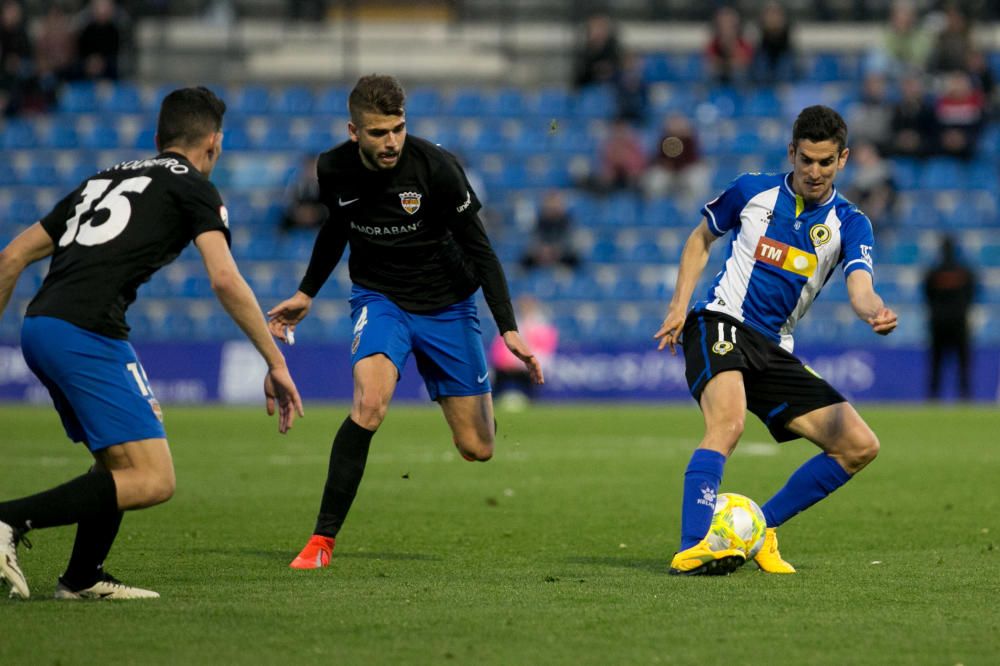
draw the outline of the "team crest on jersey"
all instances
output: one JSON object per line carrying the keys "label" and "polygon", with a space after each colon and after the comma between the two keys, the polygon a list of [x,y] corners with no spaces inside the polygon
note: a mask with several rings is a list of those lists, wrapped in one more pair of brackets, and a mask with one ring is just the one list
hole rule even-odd
{"label": "team crest on jersey", "polygon": [[399,195],[402,208],[410,215],[414,214],[420,208],[422,195],[421,193],[413,192],[402,192]]}
{"label": "team crest on jersey", "polygon": [[723,356],[728,353],[734,349],[733,343],[728,341],[723,340],[715,343],[712,347],[712,352],[718,355]]}
{"label": "team crest on jersey", "polygon": [[817,224],[810,228],[809,232],[810,238],[814,246],[818,247],[825,244],[831,240],[832,236],[831,230],[824,224]]}
{"label": "team crest on jersey", "polygon": [[229,229],[229,220],[228,211],[225,205],[221,205],[219,209],[219,213],[221,220],[226,228]]}

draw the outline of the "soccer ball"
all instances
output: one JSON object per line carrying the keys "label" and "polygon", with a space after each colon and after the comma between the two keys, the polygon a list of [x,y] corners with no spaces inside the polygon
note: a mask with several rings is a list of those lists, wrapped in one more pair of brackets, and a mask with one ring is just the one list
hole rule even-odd
{"label": "soccer ball", "polygon": [[760,508],[753,500],[743,495],[732,493],[723,493],[718,495],[711,525],[707,538],[712,551],[738,549],[744,552],[749,560],[754,558],[763,545],[765,539],[766,521]]}

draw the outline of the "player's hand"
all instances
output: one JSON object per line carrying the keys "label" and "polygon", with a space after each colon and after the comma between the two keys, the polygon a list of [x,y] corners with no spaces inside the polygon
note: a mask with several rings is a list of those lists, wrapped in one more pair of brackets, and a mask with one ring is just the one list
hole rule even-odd
{"label": "player's hand", "polygon": [[671,306],[668,310],[663,322],[653,337],[659,340],[658,351],[662,351],[667,346],[669,346],[671,354],[676,355],[675,345],[679,344],[681,335],[686,318],[686,312],[684,308],[678,308]]}
{"label": "player's hand", "polygon": [[506,331],[502,336],[505,344],[509,351],[524,363],[528,370],[532,382],[539,385],[544,384],[544,377],[542,368],[540,362],[520,336],[517,331]]}
{"label": "player's hand", "polygon": [[867,323],[871,325],[873,331],[878,334],[883,335],[887,335],[893,331],[897,326],[897,316],[894,311],[887,307],[883,307],[877,311],[875,315],[867,319]]}
{"label": "player's hand", "polygon": [[313,298],[298,290],[292,297],[282,302],[267,312],[269,332],[277,339],[287,344],[292,344],[295,327],[306,317],[310,310]]}
{"label": "player's hand", "polygon": [[274,415],[277,406],[279,425],[279,432],[283,434],[292,428],[296,415],[303,417],[304,411],[300,396],[286,366],[270,370],[264,380],[264,390],[266,398],[266,409],[269,416]]}

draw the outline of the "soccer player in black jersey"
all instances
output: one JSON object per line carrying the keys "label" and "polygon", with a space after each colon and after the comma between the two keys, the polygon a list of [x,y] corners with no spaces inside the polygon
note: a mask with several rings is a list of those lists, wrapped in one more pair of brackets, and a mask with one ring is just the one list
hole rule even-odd
{"label": "soccer player in black jersey", "polygon": [[96,461],[88,473],[40,494],[0,503],[0,578],[11,586],[11,596],[29,598],[29,588],[17,560],[16,546],[28,530],[77,523],[77,535],[68,567],[54,592],[57,599],[130,599],[159,597],[158,593],[122,584],[102,569],[126,510],[145,508],[167,501],[174,493],[175,475],[159,408],[141,364],[129,342],[125,314],[138,289],[158,269],[173,261],[192,240],[202,255],[215,295],[268,363],[264,387],[268,414],[278,406],[280,432],[285,433],[302,412],[301,401],[282,355],[270,335],[256,298],[240,273],[230,252],[228,218],[220,196],[208,178],[220,155],[225,104],[205,87],[175,90],[161,102],[156,141],[160,154],[154,158],[121,163],[94,175],[59,202],[48,215],[18,236],[0,253],[0,315],[7,306],[18,276],[27,265],[52,255],[50,269],[38,293],[28,306],[20,345],[28,365],[48,389],[70,440],[85,443]]}
{"label": "soccer player in black jersey", "polygon": [[326,482],[314,534],[290,566],[301,570],[328,566],[336,536],[348,512],[362,477],[372,436],[382,422],[408,355],[413,354],[431,398],[440,404],[460,454],[469,461],[487,461],[493,454],[495,426],[488,373],[474,297],[480,286],[507,347],[527,365],[533,381],[543,383],[542,367],[519,335],[502,267],[493,251],[477,214],[481,206],[454,156],[430,142],[406,134],[403,89],[392,76],[372,75],[361,78],[349,97],[349,140],[320,156],[317,168],[321,197],[331,214],[317,236],[310,264],[296,294],[269,311],[271,332],[286,342],[348,246],[354,338],[352,344],[354,395],[351,411],[334,438]]}

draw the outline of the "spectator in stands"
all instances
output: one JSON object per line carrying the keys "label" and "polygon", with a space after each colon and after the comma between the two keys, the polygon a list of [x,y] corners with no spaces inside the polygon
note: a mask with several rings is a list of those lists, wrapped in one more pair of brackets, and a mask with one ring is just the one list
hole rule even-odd
{"label": "spectator in stands", "polygon": [[70,17],[59,3],[53,3],[40,22],[35,45],[35,62],[40,79],[54,78],[58,80],[65,80],[71,77],[73,66],[76,58],[75,39]]}
{"label": "spectator in stands", "polygon": [[93,80],[104,79],[117,80],[119,76],[119,61],[122,38],[122,30],[116,18],[116,7],[113,0],[92,0],[85,22],[78,36],[77,47],[83,78]]}
{"label": "spectator in stands", "polygon": [[643,178],[643,190],[647,198],[671,197],[677,199],[684,208],[704,199],[709,187],[711,174],[708,165],[703,162],[697,135],[694,127],[688,117],[681,113],[674,113],[667,116],[663,123],[663,130],[647,171]]}
{"label": "spectator in stands", "polygon": [[928,59],[928,70],[932,73],[945,73],[957,70],[965,70],[969,52],[973,50],[973,46],[969,21],[957,3],[949,3],[944,10],[944,23],[934,42],[933,48]]}
{"label": "spectator in stands", "polygon": [[15,0],[5,0],[0,8],[0,65],[4,70],[16,72],[20,76],[27,76],[32,68],[32,61],[33,51],[31,41],[24,20],[23,10],[20,3]]}
{"label": "spectator in stands", "polygon": [[875,145],[868,142],[855,143],[851,151],[851,162],[853,166],[852,176],[846,197],[856,204],[872,222],[877,239],[895,228],[897,220],[896,216],[897,188],[892,174],[891,163],[883,159]]}
{"label": "spectator in stands", "polygon": [[882,151],[888,143],[891,132],[892,108],[888,95],[888,85],[885,75],[879,72],[870,72],[864,77],[860,99],[848,109],[847,118],[851,131],[853,141],[874,143]]}
{"label": "spectator in stands", "polygon": [[[512,411],[522,409],[536,396],[537,387],[532,381],[522,362],[507,349],[502,337],[498,335],[494,338],[489,350],[489,360],[494,371],[493,392],[498,406]],[[516,300],[517,317],[520,331],[524,339],[531,347],[539,361],[543,363],[551,363],[558,345],[559,333],[555,326],[550,322],[540,302],[530,295],[523,295]]]}
{"label": "spectator in stands", "polygon": [[966,65],[964,69],[969,73],[972,78],[974,86],[981,90],[984,95],[988,112],[992,112],[995,106],[994,94],[995,92],[995,79],[989,62],[984,52],[978,49],[972,49],[967,54]]}
{"label": "spectator in stands", "polygon": [[574,269],[579,263],[579,258],[572,241],[573,221],[562,193],[558,190],[552,190],[544,194],[535,222],[530,243],[521,260],[522,267],[529,269],[562,265]]}
{"label": "spectator in stands", "polygon": [[625,55],[622,66],[618,72],[614,83],[617,101],[617,115],[636,124],[642,124],[646,120],[648,101],[648,87],[645,79],[644,60],[637,54],[629,52]]}
{"label": "spectator in stands", "polygon": [[921,158],[928,156],[936,149],[936,143],[939,130],[934,108],[926,93],[923,76],[915,71],[904,76],[900,82],[900,98],[893,108],[892,112],[890,142],[886,152],[895,156]]}
{"label": "spectator in stands", "polygon": [[790,22],[783,6],[775,0],[771,0],[763,6],[758,22],[759,39],[753,57],[753,71],[755,82],[766,85],[772,85],[776,83],[792,81],[798,77]]}
{"label": "spectator in stands", "polygon": [[590,186],[599,193],[606,193],[621,190],[639,191],[646,164],[645,150],[638,134],[625,119],[616,118],[609,129],[609,133],[602,146],[596,171],[591,180]]}
{"label": "spectator in stands", "polygon": [[940,154],[968,160],[974,156],[977,149],[979,136],[985,121],[986,101],[982,92],[973,86],[971,77],[967,72],[955,70],[945,75],[942,81],[942,90],[935,104],[936,122],[940,128],[939,143]]}
{"label": "spectator in stands", "polygon": [[881,49],[872,55],[869,63],[870,69],[884,72],[894,77],[909,71],[923,71],[933,45],[932,35],[921,25],[913,0],[896,0],[891,6],[888,28],[883,37]]}
{"label": "spectator in stands", "polygon": [[607,14],[594,14],[586,20],[583,41],[575,57],[574,74],[574,86],[580,88],[595,84],[613,83],[622,67],[622,52],[615,25]]}
{"label": "spectator in stands", "polygon": [[286,191],[287,206],[281,219],[281,228],[284,232],[304,229],[315,230],[322,226],[328,217],[329,212],[325,204],[321,202],[316,168],[318,159],[312,155],[308,155],[303,160],[299,167],[293,172],[291,181]]}
{"label": "spectator in stands", "polygon": [[929,381],[929,394],[932,399],[940,398],[941,380],[941,369],[946,355],[954,354],[957,358],[960,395],[964,401],[971,399],[969,315],[976,289],[976,275],[962,260],[952,237],[947,236],[942,239],[940,262],[927,272],[924,281],[924,293],[929,312],[929,327],[931,347],[931,357]]}
{"label": "spectator in stands", "polygon": [[712,22],[711,36],[705,51],[707,68],[713,82],[723,85],[745,84],[753,56],[753,49],[749,41],[744,37],[741,18],[737,10],[729,6],[723,6],[715,11]]}

